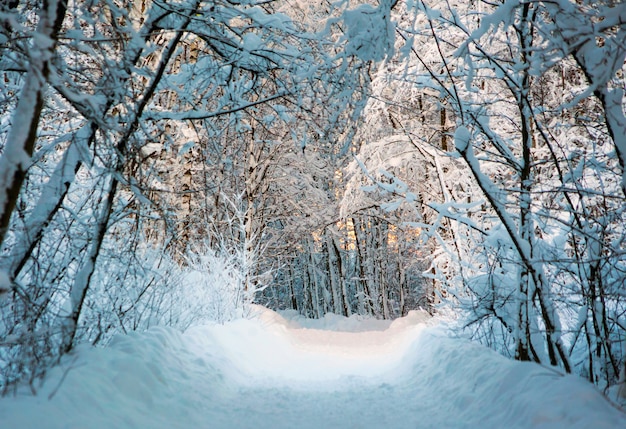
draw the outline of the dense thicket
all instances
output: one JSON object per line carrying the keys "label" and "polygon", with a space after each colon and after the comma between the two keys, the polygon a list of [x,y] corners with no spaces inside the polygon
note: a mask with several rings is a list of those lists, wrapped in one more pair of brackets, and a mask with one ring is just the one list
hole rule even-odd
{"label": "dense thicket", "polygon": [[[79,341],[103,342],[114,332],[142,329],[156,322],[184,326],[197,316],[187,314],[187,305],[192,301],[179,282],[181,267],[194,258],[189,249],[209,254],[217,249],[228,268],[244,274],[232,277],[243,303],[268,281],[257,256],[274,244],[294,242],[289,236],[310,206],[301,211],[291,201],[306,198],[289,194],[294,169],[308,176],[310,166],[298,158],[308,141],[320,141],[318,151],[332,153],[336,146],[329,143],[343,138],[349,148],[353,121],[365,99],[367,63],[351,52],[341,30],[342,10],[324,10],[318,28],[300,25],[279,10],[286,4],[249,2],[147,1],[23,2],[2,5],[2,148],[0,187],[2,289],[1,362],[4,388],[25,377],[31,382]],[[285,232],[271,239],[265,228],[281,223]],[[292,11],[308,16],[309,10]]]}
{"label": "dense thicket", "polygon": [[[444,292],[453,296],[449,302],[465,310],[464,324],[473,337],[512,357],[560,366],[564,371],[580,373],[603,388],[624,382],[625,253],[623,227],[625,218],[624,123],[624,28],[626,8],[619,3],[506,1],[501,4],[473,3],[455,6],[451,3],[418,2],[399,13],[397,62],[389,62],[381,76],[379,111],[380,121],[410,141],[419,155],[431,154],[434,181],[427,188],[442,190],[433,196],[419,188],[404,192],[406,201],[415,201],[417,190],[432,211],[429,221],[420,221],[425,241],[437,249],[431,266]],[[391,91],[381,82],[392,82],[397,91]]]}

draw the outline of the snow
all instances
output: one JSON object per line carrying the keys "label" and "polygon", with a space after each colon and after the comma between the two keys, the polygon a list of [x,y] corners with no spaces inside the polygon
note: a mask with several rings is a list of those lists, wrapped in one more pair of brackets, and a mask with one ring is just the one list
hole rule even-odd
{"label": "snow", "polygon": [[345,11],[343,15],[345,26],[347,27],[346,38],[347,43],[346,48],[347,53],[356,56],[363,61],[383,61],[387,56],[391,57],[393,53],[393,48],[394,28],[392,24],[389,20],[390,13],[382,2],[381,5],[377,8],[367,4],[360,5],[354,9]]}
{"label": "snow", "polygon": [[459,126],[456,130],[454,136],[454,140],[455,146],[458,151],[462,153],[466,151],[470,142],[471,138],[471,134],[469,130],[464,126]]}
{"label": "snow", "polygon": [[330,315],[318,321],[307,320],[292,312],[277,313],[255,306],[251,317],[226,323],[192,328],[183,334],[170,328],[154,328],[146,332],[117,337],[105,350],[82,347],[49,374],[37,397],[20,394],[0,400],[0,414],[3,428],[267,428],[522,428],[609,428],[626,427],[626,417],[610,404],[589,384],[574,376],[563,376],[551,369],[534,364],[510,361],[481,346],[447,336],[445,329],[424,312],[414,312],[393,322],[375,320],[354,316],[348,318]]}
{"label": "snow", "polygon": [[8,294],[8,293],[11,289],[11,281],[9,275],[5,271],[1,270],[0,271],[0,299],[2,299],[4,295]]}

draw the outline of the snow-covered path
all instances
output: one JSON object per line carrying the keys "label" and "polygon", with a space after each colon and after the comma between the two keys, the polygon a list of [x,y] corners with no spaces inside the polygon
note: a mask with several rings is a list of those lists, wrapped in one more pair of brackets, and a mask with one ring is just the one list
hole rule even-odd
{"label": "snow-covered path", "polygon": [[610,405],[587,383],[572,376],[563,376],[540,366],[509,361],[480,346],[445,337],[424,313],[414,313],[393,323],[352,318],[329,317],[320,321],[308,321],[290,313],[283,317],[268,310],[257,308],[255,317],[226,324],[195,328],[184,334],[162,328],[118,338],[108,349],[92,350],[85,348],[53,373],[36,398],[21,396],[0,400],[0,427],[4,429],[88,428],[417,428],[626,428],[626,417]]}

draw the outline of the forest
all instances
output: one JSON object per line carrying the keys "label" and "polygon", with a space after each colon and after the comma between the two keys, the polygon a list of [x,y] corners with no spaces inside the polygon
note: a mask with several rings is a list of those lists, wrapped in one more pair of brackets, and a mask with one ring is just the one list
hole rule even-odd
{"label": "forest", "polygon": [[106,346],[113,336],[164,324],[182,330],[209,321],[219,323],[244,316],[253,303],[318,319],[329,313],[393,320],[417,309],[454,316],[460,333],[515,360],[536,362],[581,376],[603,392],[617,386],[626,398],[626,78],[626,4],[616,0],[207,0],[13,0],[0,3],[0,392],[7,395],[21,385],[32,386],[79,344]]}

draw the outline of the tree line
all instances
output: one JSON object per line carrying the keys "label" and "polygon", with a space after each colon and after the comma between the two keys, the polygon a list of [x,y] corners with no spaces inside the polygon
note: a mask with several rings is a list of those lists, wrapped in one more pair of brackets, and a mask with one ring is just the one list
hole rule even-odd
{"label": "tree line", "polygon": [[420,307],[432,312],[453,309],[468,335],[514,358],[550,364],[582,375],[605,390],[624,382],[624,259],[625,131],[623,104],[625,7],[613,2],[528,1],[472,2],[407,1],[290,3],[285,1],[27,1],[5,3],[0,10],[0,86],[0,286],[1,294],[0,385],[6,392],[24,380],[31,384],[79,342],[103,344],[114,334],[163,323],[184,328],[201,316],[189,316],[182,272],[209,254],[213,265],[238,273],[228,278],[235,284],[228,296],[238,306],[255,300],[274,308],[293,308],[312,318],[329,313],[394,318]]}

